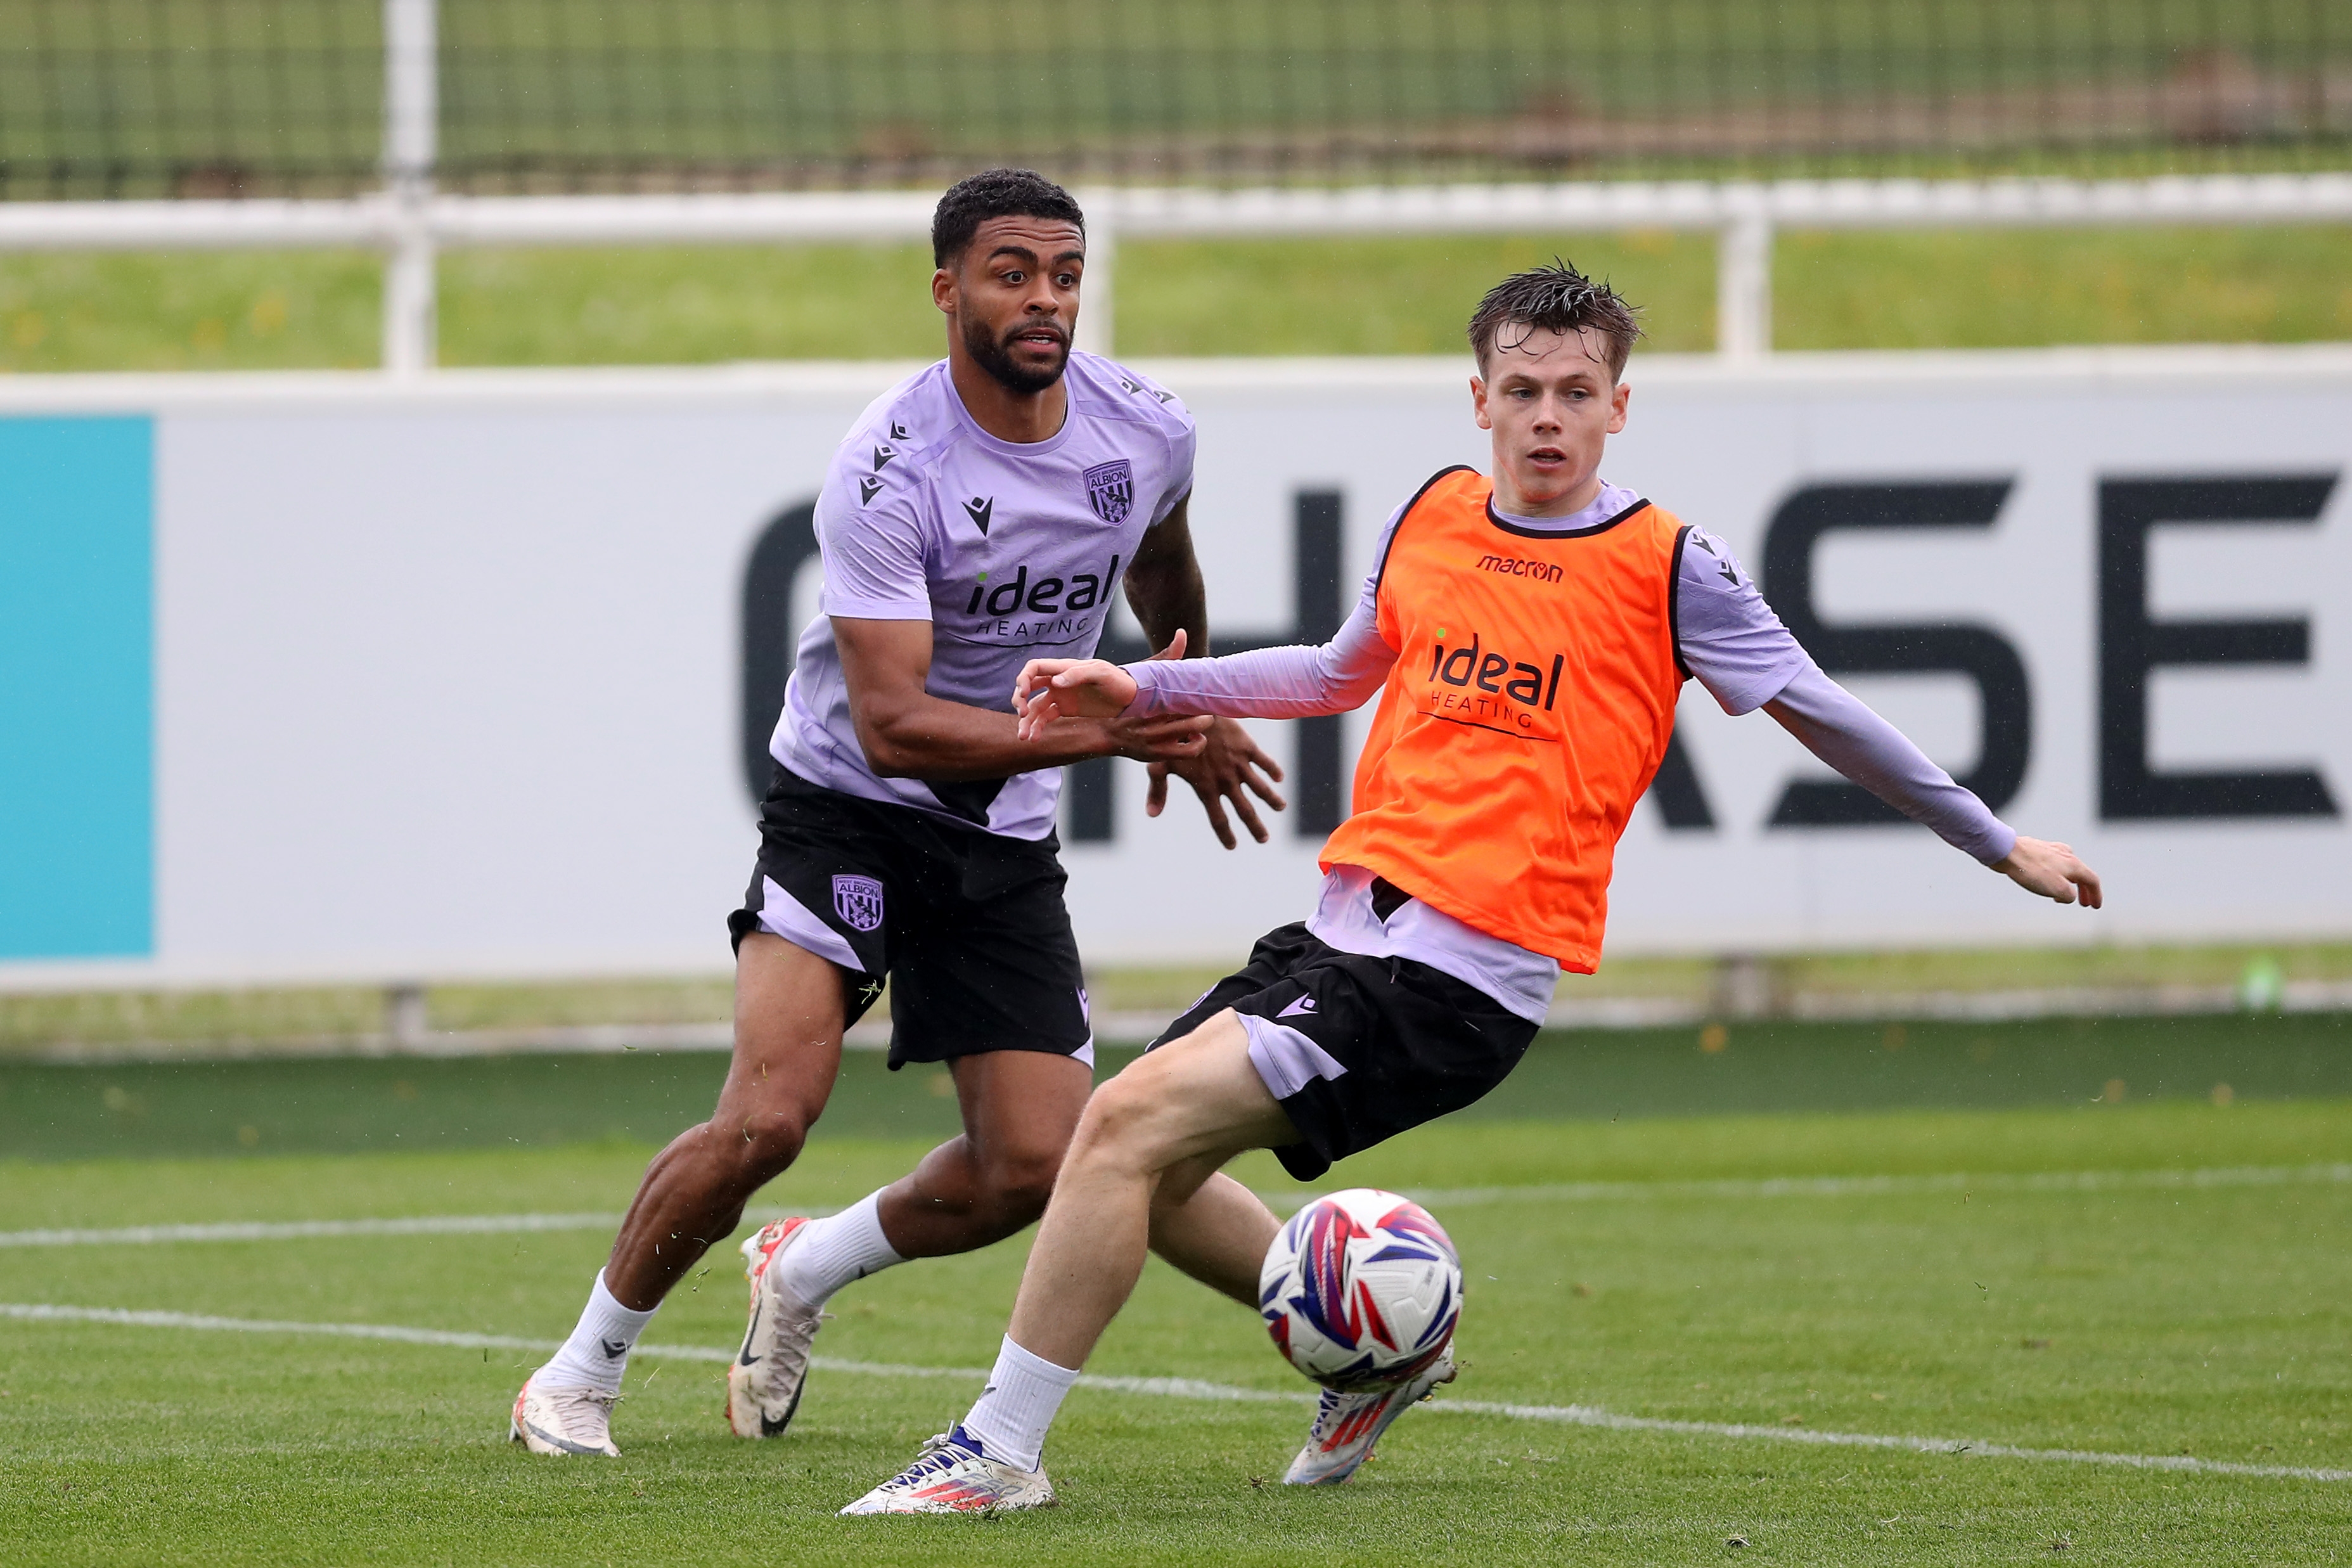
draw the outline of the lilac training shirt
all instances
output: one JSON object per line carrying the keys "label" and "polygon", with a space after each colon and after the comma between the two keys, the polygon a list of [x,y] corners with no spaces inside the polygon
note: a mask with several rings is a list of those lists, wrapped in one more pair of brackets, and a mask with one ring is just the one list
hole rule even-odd
{"label": "lilac training shirt", "polygon": [[[1682,663],[1729,715],[1763,708],[1822,760],[1989,866],[2007,857],[2017,836],[1891,725],[1821,671],[1776,616],[1725,544],[1694,527],[1680,557],[1674,634]],[[1332,641],[1319,647],[1286,647],[1219,658],[1129,665],[1139,689],[1129,715],[1173,713],[1289,718],[1350,710],[1379,693],[1397,656],[1377,627],[1377,574],[1367,578],[1354,610]],[[1541,1023],[1558,984],[1558,962],[1496,938],[1413,900],[1382,922],[1372,909],[1370,871],[1339,864],[1326,876],[1309,931],[1332,947],[1357,953],[1412,958],[1474,985],[1521,1017]],[[1605,484],[1592,504],[1566,519],[1531,519],[1501,514],[1515,528],[1559,533],[1594,525],[1636,504],[1634,492]],[[1384,558],[1402,507],[1383,526],[1374,558]]]}
{"label": "lilac training shirt", "polygon": [[1066,370],[1069,413],[1061,430],[1045,441],[1016,445],[988,435],[968,415],[942,361],[895,385],[869,405],[836,451],[814,510],[824,578],[818,614],[803,632],[771,755],[813,784],[860,797],[906,805],[1013,838],[1042,839],[1053,829],[1063,769],[1046,768],[996,780],[935,783],[876,775],[856,736],[831,617],[930,621],[934,650],[925,689],[935,697],[1002,712],[1023,664],[1036,657],[1090,658],[1120,582],[1146,531],[1164,520],[1192,486],[1194,424],[1175,395],[1107,359],[1074,352]]}

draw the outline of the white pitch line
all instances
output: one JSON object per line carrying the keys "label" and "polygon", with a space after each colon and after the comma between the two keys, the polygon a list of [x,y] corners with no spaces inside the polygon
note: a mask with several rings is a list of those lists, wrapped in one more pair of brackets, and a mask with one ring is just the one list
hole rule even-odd
{"label": "white pitch line", "polygon": [[[383,1217],[295,1222],[233,1222],[80,1229],[64,1228],[0,1232],[0,1248],[218,1242],[263,1242],[297,1239],[416,1235],[465,1235],[615,1230],[625,1216],[616,1213],[549,1214],[527,1213],[515,1215]],[[817,1218],[838,1211],[828,1205],[795,1208],[795,1213]]]}
{"label": "white pitch line", "polygon": [[[1953,1192],[2086,1193],[2127,1190],[2197,1190],[2310,1184],[2338,1184],[2352,1183],[2352,1163],[2316,1163],[2308,1165],[2033,1173],[1948,1173],[1915,1175],[1837,1176],[1651,1182],[1599,1182],[1443,1189],[1403,1189],[1405,1195],[1433,1208],[1521,1201],[1582,1202],[1694,1197],[1746,1199],[1936,1194]],[[1282,1204],[1296,1208],[1315,1194],[1286,1194]]]}
{"label": "white pitch line", "polygon": [[1486,1415],[1603,1428],[1908,1451],[1942,1457],[2000,1458],[2181,1472],[2330,1481],[2352,1480],[2352,1469],[2312,1468],[2200,1459],[2192,1457],[2026,1447],[1964,1439],[1811,1430],[1800,1427],[1699,1422],[1623,1415],[1591,1405],[1546,1406],[1472,1401],[1432,1400],[1427,1408],[1437,1412]]}
{"label": "white pitch line", "polygon": [[[2195,1190],[2307,1184],[2352,1184],[2352,1163],[2307,1165],[2039,1173],[1951,1173],[1915,1175],[1836,1176],[1647,1182],[1598,1182],[1442,1189],[1406,1188],[1403,1194],[1432,1207],[1474,1206],[1506,1202],[1591,1202],[1693,1197],[1744,1199],[1934,1194],[1949,1192],[2075,1193],[2136,1189]],[[237,1222],[0,1232],[0,1248],[12,1247],[264,1241],[375,1236],[493,1234],[614,1229],[623,1216],[613,1214],[520,1214],[282,1222]],[[1291,1212],[1319,1194],[1263,1192],[1259,1195],[1279,1211]],[[814,1216],[835,1212],[824,1206],[792,1211]]]}
{"label": "white pitch line", "polygon": [[460,1235],[614,1229],[624,1217],[616,1214],[521,1214],[499,1215],[454,1215],[286,1222],[242,1222],[147,1226],[112,1228],[43,1229],[0,1232],[0,1247],[130,1245],[188,1242],[230,1242],[410,1235]]}
{"label": "white pitch line", "polygon": [[[1619,1430],[1914,1452],[1936,1457],[2009,1458],[2189,1473],[2322,1481],[2352,1481],[2352,1470],[2260,1465],[2175,1456],[2024,1447],[1963,1439],[1843,1432],[1629,1416],[1588,1405],[1544,1405],[1435,1398],[1427,1406],[1434,1414],[1480,1415]],[[136,1310],[0,1302],[0,1318],[28,1321],[86,1322],[165,1329],[325,1336],[455,1348],[551,1352],[560,1342],[385,1325],[278,1321]],[[1077,1386],[1115,1394],[1226,1402],[1303,1405],[1314,1397],[1187,1379],[1084,1375]],[[823,1371],[896,1378],[979,1381],[989,1374],[980,1368],[929,1367],[812,1357],[812,1366]],[[637,1354],[713,1363],[730,1363],[736,1352],[723,1348],[646,1344],[635,1347]]]}

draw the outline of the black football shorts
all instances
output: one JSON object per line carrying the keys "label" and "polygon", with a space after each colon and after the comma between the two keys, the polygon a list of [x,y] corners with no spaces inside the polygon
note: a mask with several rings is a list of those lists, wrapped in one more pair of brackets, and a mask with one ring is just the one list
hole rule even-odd
{"label": "black football shorts", "polygon": [[1303,1182],[1321,1176],[1333,1163],[1480,1100],[1514,1070],[1538,1029],[1475,986],[1416,960],[1353,954],[1328,946],[1297,922],[1270,932],[1256,943],[1245,967],[1213,986],[1154,1041],[1151,1049],[1180,1038],[1226,1007],[1262,1022],[1251,1026],[1253,1063],[1291,1120],[1302,1141],[1274,1151],[1287,1172]]}
{"label": "black football shorts", "polygon": [[728,917],[734,945],[755,930],[773,933],[835,963],[843,980],[846,1023],[855,1023],[891,984],[891,1068],[1001,1050],[1029,1050],[1095,1060],[1083,973],[1065,900],[1057,837],[1023,841],[948,823],[908,807],[865,800],[811,784],[780,766],[761,809],[761,844],[743,906]]}

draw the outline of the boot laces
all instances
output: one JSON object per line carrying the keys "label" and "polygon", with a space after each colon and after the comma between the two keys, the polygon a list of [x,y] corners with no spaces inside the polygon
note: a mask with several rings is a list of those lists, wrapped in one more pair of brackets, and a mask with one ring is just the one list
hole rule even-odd
{"label": "boot laces", "polygon": [[895,1487],[909,1486],[925,1478],[950,1468],[970,1454],[953,1443],[951,1433],[939,1433],[928,1438],[919,1458],[890,1484]]}
{"label": "boot laces", "polygon": [[608,1428],[614,1409],[624,1396],[618,1393],[608,1393],[593,1387],[572,1387],[548,1391],[550,1400],[568,1436],[579,1436],[572,1430],[575,1420],[600,1415]]}

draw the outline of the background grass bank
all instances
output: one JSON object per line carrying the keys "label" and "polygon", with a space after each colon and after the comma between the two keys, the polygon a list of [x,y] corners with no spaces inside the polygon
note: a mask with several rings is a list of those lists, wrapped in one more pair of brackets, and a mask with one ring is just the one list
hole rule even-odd
{"label": "background grass bank", "polygon": [[[2233,228],[1784,234],[1775,253],[1775,346],[1789,349],[1901,349],[2213,342],[2293,342],[2352,339],[2352,228],[2318,225]],[[929,358],[943,351],[925,247],[903,246],[456,251],[441,260],[440,357],[446,365],[675,364],[786,359]],[[1117,352],[1125,356],[1454,353],[1475,301],[1503,273],[1564,255],[1643,305],[1652,351],[1700,353],[1714,346],[1715,241],[1709,234],[1655,233],[1130,243],[1121,247]],[[381,263],[360,253],[0,256],[0,371],[354,368],[377,363]]]}

